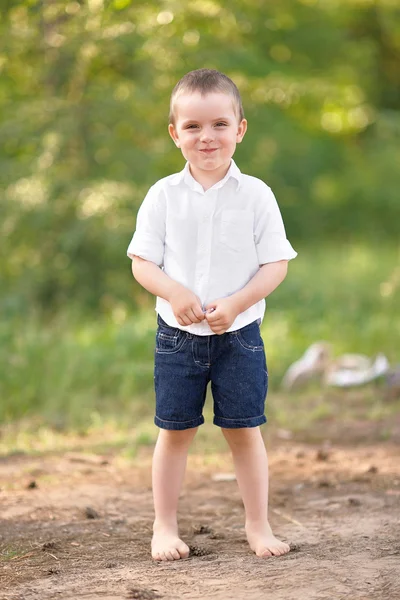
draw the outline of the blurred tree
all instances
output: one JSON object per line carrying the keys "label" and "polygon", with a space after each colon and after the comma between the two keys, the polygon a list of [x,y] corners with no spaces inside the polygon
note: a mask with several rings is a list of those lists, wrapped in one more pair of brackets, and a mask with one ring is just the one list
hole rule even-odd
{"label": "blurred tree", "polygon": [[228,3],[215,0],[146,2],[142,0],[6,0],[2,2],[0,21],[0,113],[1,231],[0,296],[5,310],[19,311],[28,305],[53,310],[65,302],[106,309],[130,293],[129,264],[123,257],[134,227],[135,213],[148,187],[158,178],[182,168],[182,158],[166,134],[169,94],[174,84],[186,71],[204,66],[220,69],[235,79],[242,93],[250,130],[236,154],[241,169],[267,181],[278,196],[290,238],[311,240],[354,237],[383,239],[398,237],[400,61],[400,17],[396,1],[388,0],[336,0],[328,3],[315,0],[232,0]]}

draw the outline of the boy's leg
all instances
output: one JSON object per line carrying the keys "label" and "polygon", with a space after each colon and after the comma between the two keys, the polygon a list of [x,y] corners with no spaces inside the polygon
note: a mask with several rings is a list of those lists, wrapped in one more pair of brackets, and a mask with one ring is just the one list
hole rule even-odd
{"label": "boy's leg", "polygon": [[268,460],[266,450],[259,427],[231,429],[222,428],[223,433],[231,449],[238,483],[245,508],[246,518],[246,533],[250,546],[257,556],[264,557],[279,556],[290,551],[289,545],[279,540],[273,534],[268,519]]}
{"label": "boy's leg", "polygon": [[179,537],[178,533],[177,516],[178,501],[186,466],[188,449],[196,433],[197,428],[182,430],[160,430],[153,457],[152,471],[153,487],[153,494],[155,513],[155,519],[153,527],[152,550],[152,557],[156,560],[172,560],[189,557],[189,548]]}

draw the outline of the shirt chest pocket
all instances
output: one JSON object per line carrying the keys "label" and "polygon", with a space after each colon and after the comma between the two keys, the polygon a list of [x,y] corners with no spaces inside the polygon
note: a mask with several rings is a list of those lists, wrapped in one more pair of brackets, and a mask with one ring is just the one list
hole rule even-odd
{"label": "shirt chest pocket", "polygon": [[233,251],[238,252],[248,249],[254,246],[253,227],[253,222],[254,218],[252,212],[240,210],[224,210],[221,215],[220,238],[221,244],[225,247]]}

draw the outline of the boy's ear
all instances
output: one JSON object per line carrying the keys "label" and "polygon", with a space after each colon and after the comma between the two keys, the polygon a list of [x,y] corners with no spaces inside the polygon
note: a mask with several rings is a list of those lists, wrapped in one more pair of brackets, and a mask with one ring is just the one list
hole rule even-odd
{"label": "boy's ear", "polygon": [[247,130],[247,121],[246,119],[242,119],[242,120],[239,124],[237,134],[237,143],[240,143],[242,140]]}
{"label": "boy's ear", "polygon": [[175,144],[179,149],[180,146],[179,140],[174,126],[173,124],[169,124],[168,129],[168,131],[171,137]]}

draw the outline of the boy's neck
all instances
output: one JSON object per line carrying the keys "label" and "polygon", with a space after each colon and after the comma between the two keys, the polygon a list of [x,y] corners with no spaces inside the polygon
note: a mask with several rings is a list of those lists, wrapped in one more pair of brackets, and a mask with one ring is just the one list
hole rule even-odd
{"label": "boy's neck", "polygon": [[206,191],[214,185],[223,179],[227,173],[231,165],[231,160],[228,166],[224,166],[216,170],[208,171],[194,168],[189,162],[189,169],[191,174],[196,181],[203,187],[204,191]]}

